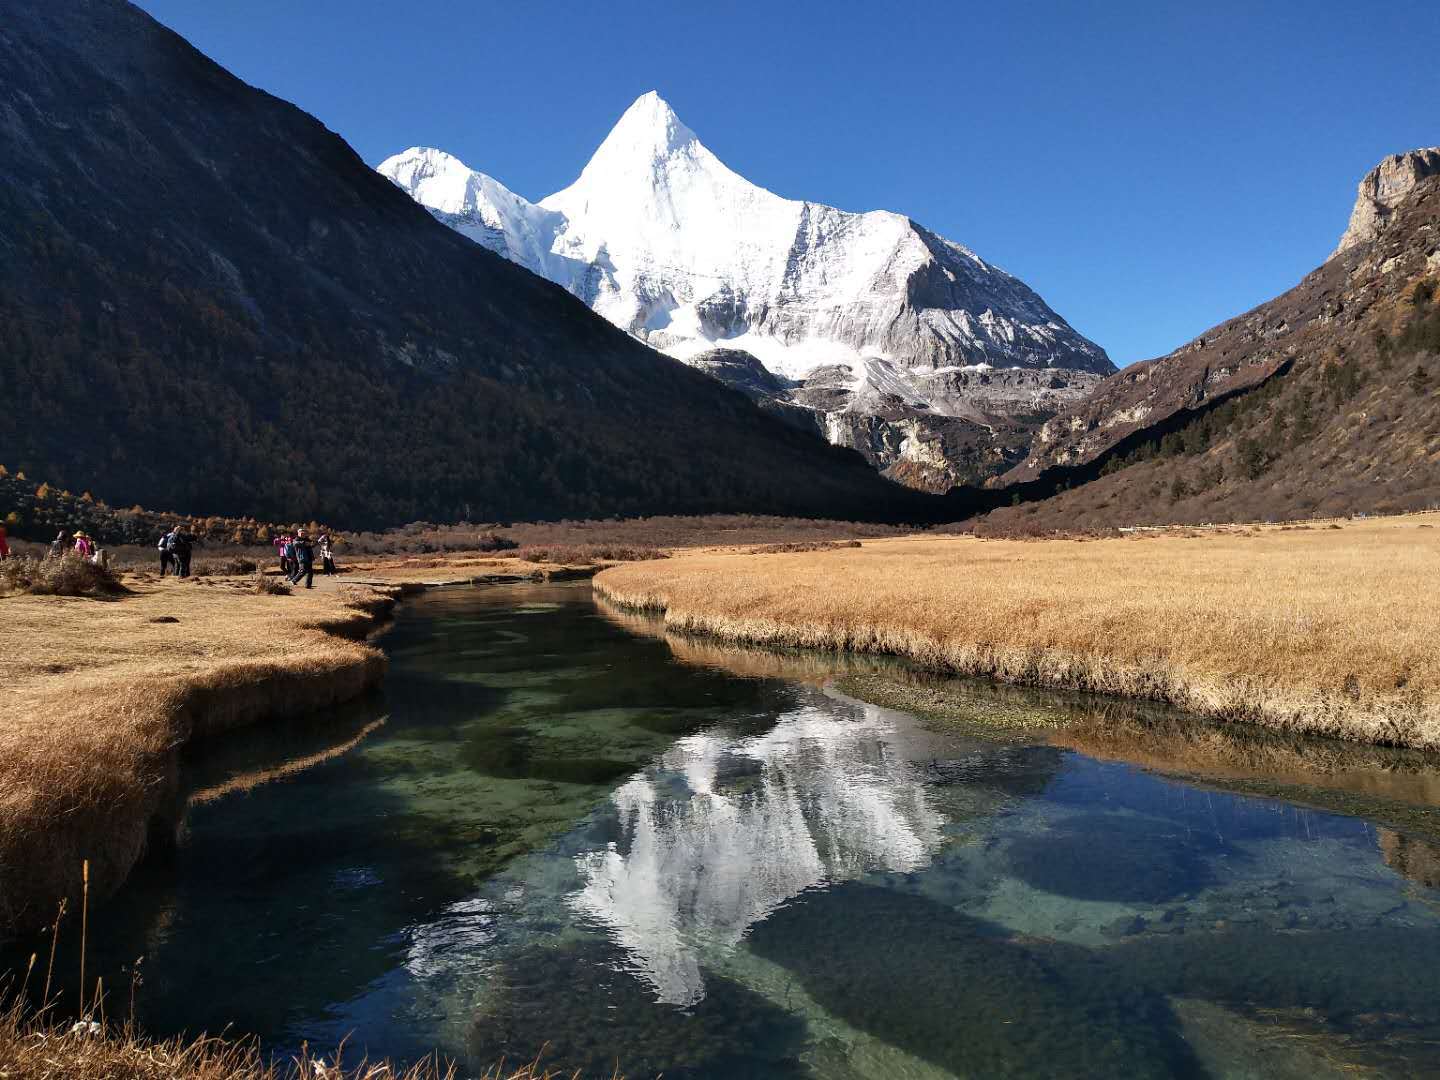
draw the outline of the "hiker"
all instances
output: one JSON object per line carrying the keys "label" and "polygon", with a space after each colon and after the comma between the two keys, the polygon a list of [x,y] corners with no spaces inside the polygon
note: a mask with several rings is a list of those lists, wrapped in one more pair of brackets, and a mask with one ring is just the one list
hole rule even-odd
{"label": "hiker", "polygon": [[300,529],[291,544],[293,570],[290,581],[297,586],[304,577],[307,590],[313,588],[314,560],[314,548],[305,530]]}
{"label": "hiker", "polygon": [[183,578],[189,576],[194,541],[181,525],[177,525],[172,532],[172,541],[171,550],[175,565],[175,575]]}
{"label": "hiker", "polygon": [[322,573],[328,576],[337,573],[333,557],[331,536],[327,533],[321,535],[319,539],[319,552],[322,563]]}
{"label": "hiker", "polygon": [[63,528],[59,530],[55,539],[50,546],[50,556],[56,558],[63,556],[66,552],[70,550],[72,545],[72,538],[70,533]]}
{"label": "hiker", "polygon": [[272,540],[272,546],[274,547],[276,556],[279,561],[282,574],[288,577],[288,569],[284,552],[284,547],[287,537],[282,533],[278,533]]}
{"label": "hiker", "polygon": [[10,557],[10,549],[8,543],[7,531],[4,525],[0,525],[0,560],[6,559]]}
{"label": "hiker", "polygon": [[283,535],[280,549],[282,573],[287,579],[292,578],[295,572],[294,545],[294,538],[288,533]]}
{"label": "hiker", "polygon": [[165,577],[166,573],[174,568],[174,558],[173,547],[175,530],[171,529],[161,537],[157,546],[160,560],[160,577]]}
{"label": "hiker", "polygon": [[82,531],[77,531],[75,535],[75,540],[73,548],[74,553],[82,559],[89,559],[94,553],[94,544],[87,534]]}

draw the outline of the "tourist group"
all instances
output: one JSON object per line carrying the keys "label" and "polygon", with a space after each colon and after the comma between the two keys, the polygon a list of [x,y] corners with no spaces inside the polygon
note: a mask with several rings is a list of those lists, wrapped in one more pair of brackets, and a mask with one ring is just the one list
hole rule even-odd
{"label": "tourist group", "polygon": [[323,574],[330,575],[336,572],[330,535],[322,533],[317,540],[312,540],[305,529],[299,529],[293,534],[281,534],[272,541],[279,559],[282,573],[293,584],[298,586],[303,578],[306,589],[313,588],[314,564],[318,548]]}

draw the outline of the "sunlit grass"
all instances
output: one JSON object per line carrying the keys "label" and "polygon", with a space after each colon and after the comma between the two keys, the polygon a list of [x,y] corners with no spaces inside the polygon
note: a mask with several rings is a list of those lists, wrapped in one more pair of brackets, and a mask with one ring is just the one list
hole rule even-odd
{"label": "sunlit grass", "polygon": [[667,628],[741,642],[897,654],[937,669],[1021,683],[1164,701],[1203,715],[1376,743],[1440,749],[1440,607],[1432,599],[1440,571],[1440,533],[1429,516],[1351,523],[1342,528],[1284,529],[1131,539],[1014,541],[924,537],[867,541],[861,549],[762,556],[711,553],[611,568],[594,580],[599,594],[626,607],[662,612]]}
{"label": "sunlit grass", "polygon": [[89,859],[101,895],[119,884],[144,849],[148,826],[172,783],[173,751],[195,734],[310,711],[353,697],[383,673],[384,656],[359,640],[389,598],[372,590],[301,591],[293,596],[256,595],[248,581],[126,579],[129,595],[113,600],[21,595],[0,598],[0,831],[0,931],[36,926],[59,897],[78,893],[81,860]]}

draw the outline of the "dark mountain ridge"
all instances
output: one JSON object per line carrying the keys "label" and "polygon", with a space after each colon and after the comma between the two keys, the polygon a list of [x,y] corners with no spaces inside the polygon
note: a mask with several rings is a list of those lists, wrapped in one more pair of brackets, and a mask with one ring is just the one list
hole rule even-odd
{"label": "dark mountain ridge", "polygon": [[567,293],[451,232],[366,165],[345,142],[299,109],[242,83],[124,0],[9,0],[0,35],[0,462],[68,487],[102,489],[113,501],[276,519],[320,517],[362,527],[406,521],[742,511],[921,520],[957,513],[876,477],[860,458],[762,413],[747,399],[634,342]]}

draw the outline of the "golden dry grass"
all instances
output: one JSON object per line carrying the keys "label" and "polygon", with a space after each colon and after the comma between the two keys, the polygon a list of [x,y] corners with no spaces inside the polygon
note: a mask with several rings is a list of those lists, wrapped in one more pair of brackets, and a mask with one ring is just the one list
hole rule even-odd
{"label": "golden dry grass", "polygon": [[712,553],[608,569],[595,579],[596,592],[622,607],[663,611],[667,628],[755,644],[828,648],[901,655],[933,668],[1029,684],[1164,701],[1207,716],[1360,741],[1440,749],[1440,608],[1433,600],[1440,573],[1440,531],[1428,515],[1351,523],[1340,529],[1257,528],[1243,534],[1153,535],[1131,539],[1010,541],[925,537],[867,541],[861,549],[758,557]]}
{"label": "golden dry grass", "polygon": [[[276,1061],[264,1054],[255,1041],[205,1036],[189,1039],[152,1040],[129,1024],[94,1029],[85,1024],[58,1023],[31,1014],[17,1004],[0,1009],[0,1076],[8,1080],[451,1080],[459,1074],[452,1065],[435,1057],[410,1067],[347,1057],[343,1047],[328,1054],[308,1050],[287,1060]],[[483,1073],[478,1080],[563,1080],[574,1080],[533,1063],[513,1068],[500,1064]]]}
{"label": "golden dry grass", "polygon": [[[360,1062],[347,1065],[342,1057],[306,1054],[282,1063],[268,1060],[254,1043],[207,1037],[193,1039],[151,1040],[130,1026],[96,1032],[85,1024],[50,1023],[32,1018],[16,1006],[0,1013],[0,1076],[10,1080],[259,1080],[450,1080],[455,1070],[431,1061],[405,1070],[383,1063]],[[540,1080],[535,1073],[507,1075],[504,1080]]]}
{"label": "golden dry grass", "polygon": [[90,859],[94,892],[102,896],[118,886],[143,851],[151,819],[165,812],[174,787],[174,751],[194,735],[321,708],[355,696],[383,675],[384,656],[360,639],[393,600],[378,590],[355,588],[301,591],[293,596],[256,595],[246,580],[140,578],[126,579],[132,593],[114,600],[16,595],[0,598],[0,931],[44,924],[59,897],[77,894],[82,860]]}

